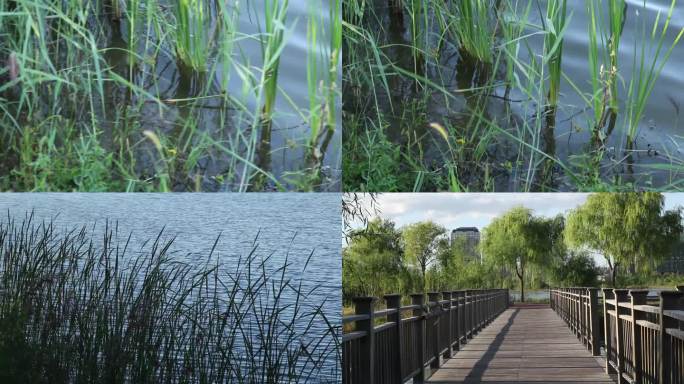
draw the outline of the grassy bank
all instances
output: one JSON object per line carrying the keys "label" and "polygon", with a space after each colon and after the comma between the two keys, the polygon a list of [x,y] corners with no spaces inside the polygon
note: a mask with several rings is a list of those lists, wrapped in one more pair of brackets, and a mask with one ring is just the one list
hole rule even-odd
{"label": "grassy bank", "polygon": [[218,382],[235,383],[279,383],[312,382],[339,377],[338,325],[331,323],[323,311],[325,302],[309,300],[313,293],[302,289],[302,278],[295,280],[288,277],[293,265],[287,259],[279,267],[256,249],[227,266],[211,253],[203,260],[188,264],[172,252],[173,241],[164,240],[162,234],[146,242],[138,252],[133,252],[129,237],[118,237],[115,227],[108,227],[101,237],[93,235],[90,228],[83,227],[61,232],[50,223],[38,223],[27,217],[24,221],[10,218],[0,228],[0,381],[11,383],[60,383],[79,382],[144,383],[171,382],[198,383]]}
{"label": "grassy bank", "polygon": [[[26,191],[143,191],[306,190],[339,188],[332,172],[323,165],[335,127],[335,111],[339,102],[338,76],[341,36],[339,2],[331,4],[331,15],[323,15],[321,9],[313,6],[304,18],[309,19],[310,56],[302,70],[311,80],[308,103],[296,106],[281,80],[289,74],[279,72],[280,60],[295,24],[287,0],[257,1],[140,0],[122,1],[0,0],[0,165],[0,189]],[[294,128],[277,126],[282,115],[274,108],[277,98],[293,107],[302,134],[297,137],[288,136],[286,148],[274,147],[273,132],[276,128],[287,132]],[[247,34],[237,29],[248,13],[259,25],[259,33]],[[256,44],[255,53],[245,49],[245,45]],[[330,16],[330,22],[322,22],[323,16]]]}

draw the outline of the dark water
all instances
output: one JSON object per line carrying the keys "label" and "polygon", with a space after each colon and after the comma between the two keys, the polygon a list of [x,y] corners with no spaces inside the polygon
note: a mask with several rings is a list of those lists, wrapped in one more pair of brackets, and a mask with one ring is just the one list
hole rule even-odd
{"label": "dark water", "polygon": [[[288,253],[291,266],[287,272],[296,281],[303,277],[303,292],[313,291],[309,298],[315,306],[325,302],[324,311],[332,324],[341,325],[341,231],[340,195],[331,193],[307,194],[284,193],[280,194],[136,194],[132,195],[116,194],[43,193],[39,194],[3,194],[0,199],[1,222],[7,221],[7,210],[18,220],[28,211],[34,210],[35,219],[54,220],[57,230],[67,230],[86,225],[95,225],[94,233],[101,233],[106,220],[118,222],[120,239],[124,239],[132,231],[131,250],[137,250],[143,242],[155,237],[163,228],[167,238],[176,237],[172,250],[181,260],[195,264],[205,261],[218,235],[221,237],[215,252],[227,270],[231,270],[231,262],[249,253],[258,233],[258,255],[266,256],[273,254],[268,266],[275,268],[282,266]],[[316,323],[311,331],[312,337],[326,330],[324,325]],[[338,362],[331,359],[323,372],[331,372]],[[308,257],[313,250],[313,254],[304,276],[301,272]],[[295,302],[293,297],[282,300],[286,305]],[[303,330],[308,324],[300,324]]]}
{"label": "dark water", "polygon": [[[619,86],[620,108],[614,130],[604,143],[605,152],[600,167],[601,179],[609,183],[618,178],[624,183],[632,183],[638,188],[658,187],[671,189],[684,187],[680,182],[684,161],[681,112],[684,108],[684,41],[676,46],[656,83],[641,121],[633,148],[627,149],[627,127],[624,120],[625,100],[633,66],[635,42],[638,56],[641,50],[642,24],[646,24],[646,36],[650,35],[657,13],[661,11],[659,32],[662,27],[671,2],[667,0],[648,0],[645,5],[641,0],[629,0],[619,53],[619,75],[625,84]],[[483,115],[515,135],[525,119],[534,128],[538,101],[518,102],[529,98],[518,89],[511,89],[508,102],[501,99],[506,95],[505,86],[498,87],[483,101],[467,93],[454,92],[448,101],[442,93],[436,91],[425,100],[417,94],[411,80],[401,81],[395,76],[390,84],[393,94],[383,98],[383,109],[388,110],[390,103],[400,106],[392,118],[388,134],[393,141],[406,141],[406,126],[400,125],[408,110],[417,110],[424,115],[414,126],[413,137],[422,137],[426,162],[441,163],[446,148],[440,135],[426,126],[428,122],[448,122],[457,127],[469,126],[474,102],[484,107]],[[554,132],[534,133],[536,142],[527,142],[568,165],[574,164],[574,172],[582,173],[583,167],[578,159],[589,155],[592,150],[591,128],[588,122],[594,113],[569,83],[563,78]],[[569,25],[565,33],[562,62],[562,71],[583,93],[590,94],[591,88],[588,55],[589,38],[587,5],[585,1],[567,1]],[[450,91],[471,88],[473,76],[477,77],[478,67],[462,59],[453,41],[438,46],[433,39],[428,49],[439,51],[439,59],[430,63],[423,70],[424,76]],[[491,173],[495,176],[495,190],[520,190],[525,182],[529,154],[519,158],[520,144],[499,134],[499,138],[486,151]],[[410,28],[406,17],[403,25],[397,25],[389,15],[386,2],[375,1],[375,11],[388,26],[382,42],[388,44],[384,52],[397,66],[412,71]],[[518,59],[527,64],[530,60],[525,43],[539,60],[543,52],[543,34],[522,39]],[[664,43],[668,48],[684,26],[684,2],[678,1]],[[553,181],[545,187],[553,190],[573,190],[578,187],[556,165],[553,170]],[[540,0],[532,5],[529,23],[541,26],[540,9],[545,17],[546,1]],[[501,62],[500,70],[493,74],[494,83],[504,83],[505,76]],[[472,182],[471,189],[481,187],[478,175],[469,180],[467,174],[462,181]],[[524,167],[511,170],[501,164],[521,161]],[[431,23],[436,24],[435,15],[432,9],[429,14]],[[441,36],[436,26],[430,36]],[[483,164],[470,164],[475,170]],[[518,3],[522,8],[528,4],[523,1]],[[535,161],[541,161],[538,153]],[[665,171],[662,167],[674,168]],[[525,34],[538,31],[528,30]]]}
{"label": "dark water", "polygon": [[[526,301],[549,301],[549,290],[533,290],[529,291],[525,290],[525,297]],[[509,293],[510,299],[513,301],[520,301],[521,296],[519,290],[510,290]]]}
{"label": "dark water", "polygon": [[[258,37],[264,33],[264,5],[262,1],[246,0],[238,2],[228,2],[230,7],[238,3],[239,11],[237,37],[232,56],[233,63],[231,73],[222,73],[223,60],[216,56],[209,61],[209,67],[217,63],[217,71],[198,80],[183,78],[176,64],[175,48],[163,46],[150,73],[136,75],[139,82],[145,76],[156,76],[155,84],[148,80],[144,86],[147,91],[163,100],[185,100],[196,96],[202,84],[210,89],[209,95],[221,94],[223,81],[227,79],[230,96],[238,100],[243,107],[224,106],[220,97],[204,99],[200,102],[167,102],[162,112],[156,103],[146,102],[138,116],[139,130],[157,131],[173,137],[181,134],[184,120],[190,117],[197,121],[198,131],[206,133],[228,147],[235,145],[236,153],[246,158],[245,137],[250,137],[253,118],[249,114],[255,111],[256,99],[253,91],[245,92],[245,85],[234,69],[239,65],[249,69],[258,79],[262,66],[262,50]],[[306,59],[310,48],[307,39],[307,24],[311,16],[310,5],[306,0],[289,1],[286,24],[286,45],[281,54],[278,75],[278,90],[269,145],[259,148],[253,163],[272,174],[287,186],[287,182],[282,178],[283,173],[302,171],[312,166],[307,160],[305,147],[311,130],[305,119],[309,106]],[[239,188],[240,174],[245,171],[244,162],[237,161],[228,154],[217,152],[200,159],[200,167],[206,176],[202,180],[202,189],[218,191],[233,190]],[[338,112],[338,124],[333,134],[320,142],[322,178],[316,185],[319,191],[339,191],[341,175],[341,126]],[[323,1],[318,5],[319,35],[317,50],[322,55],[329,56],[330,29],[329,2]],[[123,21],[120,28],[113,24],[108,48],[125,47],[128,39],[127,24]],[[112,50],[107,53],[107,62],[123,75],[128,72],[128,62],[123,51]],[[151,143],[141,151],[138,172],[150,174],[155,151]],[[114,110],[133,101],[127,98],[125,89],[111,90],[111,99],[107,101]],[[223,173],[232,168],[237,168],[232,180],[218,182],[211,177]],[[171,2],[160,0],[163,9],[173,6]],[[324,63],[319,63],[319,77],[325,73]],[[266,185],[267,191],[274,185]],[[148,33],[143,29],[138,33]]]}

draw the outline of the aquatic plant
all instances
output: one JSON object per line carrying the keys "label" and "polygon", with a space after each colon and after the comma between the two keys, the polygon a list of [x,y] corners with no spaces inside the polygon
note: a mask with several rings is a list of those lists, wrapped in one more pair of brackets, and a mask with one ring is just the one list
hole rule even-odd
{"label": "aquatic plant", "polygon": [[[317,148],[322,139],[322,146],[327,146],[336,124],[336,110],[338,95],[337,85],[342,41],[341,0],[334,0],[330,5],[330,10],[328,16],[332,25],[328,37],[323,27],[323,21],[318,21],[326,16],[322,13],[319,5],[310,4],[307,32],[307,82],[310,107],[309,112],[309,123],[311,130],[308,143],[309,151],[308,155],[316,167],[320,163],[321,154],[326,152]],[[330,41],[329,49],[322,49],[320,40],[326,38]]]}
{"label": "aquatic plant", "polygon": [[560,92],[560,88],[562,68],[561,63],[562,59],[564,34],[567,27],[566,13],[567,9],[567,0],[549,0],[547,3],[546,19],[544,23],[545,30],[544,59],[548,66],[549,78],[548,105],[554,109],[558,103],[558,99]]}
{"label": "aquatic plant", "polygon": [[140,383],[176,382],[281,383],[339,381],[339,326],[325,310],[327,303],[311,300],[316,291],[304,290],[304,277],[292,278],[293,274],[305,275],[312,253],[298,272],[293,270],[293,263],[288,257],[281,263],[257,250],[256,242],[250,253],[225,265],[214,253],[218,238],[204,259],[189,263],[173,252],[173,242],[161,233],[134,252],[130,243],[132,235],[119,237],[117,225],[107,225],[98,237],[86,226],[61,231],[51,222],[37,222],[31,214],[17,221],[10,214],[0,227],[0,379],[4,382],[65,383],[78,379],[85,382]]}
{"label": "aquatic plant", "polygon": [[490,15],[493,6],[491,0],[465,0],[459,2],[458,9],[458,14],[454,24],[454,28],[458,37],[458,42],[463,50],[473,58],[484,63],[492,64],[493,58],[493,47],[495,39],[495,34],[492,26]]}
{"label": "aquatic plant", "polygon": [[426,49],[428,45],[427,41],[428,37],[428,17],[426,0],[411,0],[409,4],[408,11],[410,21],[412,50],[414,67],[413,69],[414,73],[420,75],[423,71],[425,67],[424,62],[426,59]]}
{"label": "aquatic plant", "polygon": [[[250,177],[260,173],[269,182],[261,187],[281,190],[318,188],[318,183],[289,184],[285,173],[310,172],[309,163],[292,160],[305,150],[314,134],[308,130],[288,138],[287,165],[275,175],[270,164],[260,164],[254,157],[261,145],[270,154],[270,142],[260,144],[259,130],[274,118],[276,93],[292,106],[303,124],[308,122],[308,101],[293,100],[283,88],[277,72],[278,61],[288,39],[287,32],[296,22],[283,18],[266,21],[266,9],[256,2],[180,0],[160,3],[156,0],[104,1],[0,0],[0,138],[1,190],[80,190],[84,188],[125,191],[194,190],[245,190],[252,187]],[[322,57],[317,65],[323,85],[320,96],[339,97],[339,82],[333,82]],[[248,34],[239,31],[241,17],[251,17],[262,27],[267,24],[272,33],[262,30]],[[327,50],[331,40],[332,21],[318,25],[321,50]],[[335,111],[324,102],[320,113],[327,127],[333,128]],[[251,50],[259,52],[260,41],[269,53],[263,66],[254,64]],[[163,156],[144,134],[145,130],[154,132],[163,145]],[[76,181],[75,175],[83,169],[92,170],[83,180],[101,179],[94,183]],[[271,1],[268,6],[283,9],[284,1]],[[279,17],[282,13],[273,12],[267,17]],[[57,140],[50,139],[56,130]],[[265,133],[261,138],[271,141]],[[303,64],[300,72],[308,71]]]}
{"label": "aquatic plant", "polygon": [[[663,25],[660,28],[661,12],[658,12],[650,33],[648,36],[645,23],[642,26],[642,33],[639,50],[637,46],[637,40],[635,40],[633,55],[633,70],[627,92],[626,102],[627,138],[630,147],[634,140],[649,98],[654,88],[655,84],[670,56],[684,34],[684,27],[669,45],[665,43],[671,20],[677,0],[672,0]],[[646,7],[645,0],[642,6]]]}
{"label": "aquatic plant", "polygon": [[203,72],[207,71],[207,63],[212,47],[212,37],[210,31],[211,19],[210,14],[209,3],[201,0],[176,0],[175,6],[176,28],[176,51],[181,63],[185,66],[197,72]]}
{"label": "aquatic plant", "polygon": [[289,0],[265,0],[264,6],[265,12],[265,27],[264,36],[261,40],[263,63],[261,78],[264,99],[263,103],[262,118],[263,123],[270,124],[276,101],[278,80],[278,73],[280,61],[280,56],[285,43],[284,39],[286,18],[289,5]]}
{"label": "aquatic plant", "polygon": [[602,28],[604,24],[603,5],[591,0],[587,0],[587,5],[589,17],[588,32],[589,39],[588,54],[592,91],[591,102],[594,113],[594,128],[595,133],[605,125],[609,113],[612,114],[613,121],[619,109],[618,78],[618,62],[620,41],[626,14],[626,3],[622,0],[608,2],[609,33]]}

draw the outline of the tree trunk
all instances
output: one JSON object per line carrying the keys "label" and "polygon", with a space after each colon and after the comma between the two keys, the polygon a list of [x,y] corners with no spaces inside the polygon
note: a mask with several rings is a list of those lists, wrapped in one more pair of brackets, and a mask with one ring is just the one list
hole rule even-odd
{"label": "tree trunk", "polygon": [[616,282],[617,268],[618,268],[617,264],[612,268],[611,275],[611,284],[614,289],[616,286]]}
{"label": "tree trunk", "polygon": [[524,279],[522,276],[520,279],[521,298],[521,302],[525,303],[524,286]]}

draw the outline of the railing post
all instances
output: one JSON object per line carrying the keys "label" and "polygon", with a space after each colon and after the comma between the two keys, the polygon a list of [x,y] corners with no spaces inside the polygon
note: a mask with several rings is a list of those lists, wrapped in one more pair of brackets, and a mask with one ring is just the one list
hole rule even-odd
{"label": "railing post", "polygon": [[642,360],[642,349],[640,333],[637,328],[637,321],[646,319],[645,313],[639,310],[635,310],[634,306],[647,304],[647,298],[648,290],[630,290],[629,293],[631,300],[632,333],[632,358],[634,373],[634,378],[633,376],[634,383],[642,383],[643,369],[641,362]]}
{"label": "railing post", "polygon": [[658,359],[660,361],[659,374],[659,384],[668,384],[672,383],[673,372],[669,358],[671,354],[671,341],[667,334],[667,328],[676,328],[678,324],[677,320],[664,315],[664,311],[682,309],[679,305],[679,301],[684,295],[681,291],[660,291],[660,298],[659,314],[660,322],[660,349]]}
{"label": "railing post", "polygon": [[395,323],[395,337],[397,341],[397,347],[395,353],[395,369],[399,369],[399,375],[398,373],[399,380],[398,384],[402,383],[401,379],[402,355],[404,348],[403,336],[401,326],[401,294],[391,294],[383,296],[386,302],[387,309],[393,309],[397,311],[395,313],[387,315],[387,321]]}
{"label": "railing post", "polygon": [[460,318],[459,320],[460,313],[459,302],[458,291],[451,291],[452,305],[452,319],[454,327],[452,331],[452,336],[454,339],[454,344],[455,350],[460,350],[460,337],[459,328]]}
{"label": "railing post", "polygon": [[625,369],[624,364],[625,357],[623,351],[626,341],[623,337],[624,333],[622,324],[620,320],[620,314],[625,310],[621,308],[620,303],[625,303],[629,301],[628,294],[628,290],[622,289],[614,289],[615,300],[616,326],[616,336],[617,344],[616,342],[617,368],[617,383],[620,384],[626,383],[626,381],[622,375]]}
{"label": "railing post", "polygon": [[470,332],[471,328],[472,309],[470,301],[471,299],[469,290],[465,290],[464,293],[464,336],[467,343],[469,339],[471,334]]}
{"label": "railing post", "polygon": [[463,320],[463,308],[461,303],[462,297],[462,293],[463,292],[459,291],[452,292],[452,297],[456,303],[455,309],[456,313],[456,331],[457,349],[460,350],[463,343],[461,339],[462,333],[463,323],[462,318]]}
{"label": "railing post", "polygon": [[591,341],[591,351],[593,356],[600,356],[600,329],[599,325],[598,304],[598,289],[594,288],[588,288],[589,302],[590,327]]}
{"label": "railing post", "polygon": [[612,337],[610,329],[610,325],[611,317],[609,314],[609,306],[608,301],[614,299],[615,296],[613,290],[609,288],[604,288],[603,291],[604,327],[604,343],[606,350],[606,373],[611,374],[616,373],[610,363],[611,357],[612,341]]}
{"label": "railing post", "polygon": [[424,302],[424,294],[411,294],[412,305],[419,307],[414,309],[412,315],[420,318],[420,334],[416,339],[418,342],[418,355],[420,363],[420,370],[418,374],[414,379],[414,383],[423,383],[425,378],[425,349],[426,325]]}
{"label": "railing post", "polygon": [[448,358],[452,358],[454,356],[453,349],[453,341],[452,326],[453,322],[452,303],[452,296],[450,291],[443,291],[442,296],[443,300],[448,301],[446,309],[447,313],[447,324],[442,325],[447,327],[448,343],[449,349],[448,347],[447,356]]}
{"label": "railing post", "polygon": [[[431,364],[431,369],[436,369],[440,367],[441,363],[441,357],[439,345],[439,339],[441,323],[441,317],[440,312],[442,309],[439,303],[440,295],[438,292],[428,292],[428,306],[431,312],[428,316],[431,320],[427,324],[433,329],[433,341],[432,339],[433,350],[428,352],[434,357],[434,359]],[[434,303],[434,306],[431,304]]]}
{"label": "railing post", "polygon": [[365,383],[374,384],[375,374],[374,375],[375,360],[374,353],[375,349],[374,330],[374,309],[375,297],[362,297],[358,298],[354,298],[353,301],[356,315],[367,315],[367,319],[356,321],[356,330],[361,331],[366,333],[366,337],[361,338],[360,346],[360,353],[359,360],[361,364],[359,369],[360,373],[361,381]]}

